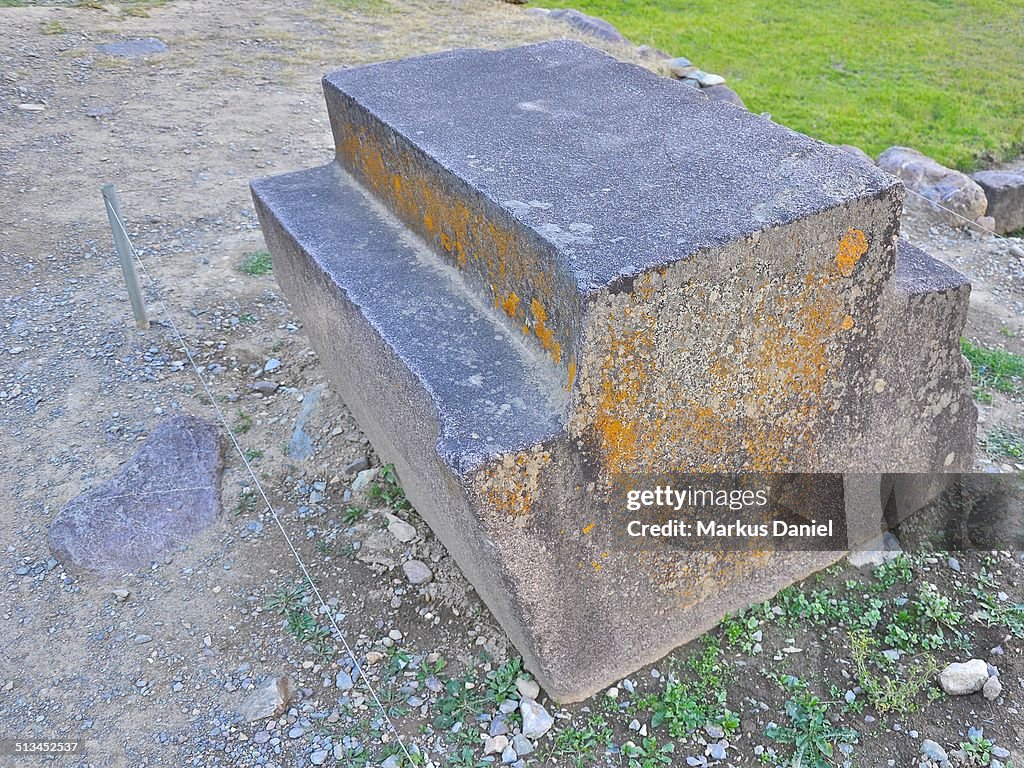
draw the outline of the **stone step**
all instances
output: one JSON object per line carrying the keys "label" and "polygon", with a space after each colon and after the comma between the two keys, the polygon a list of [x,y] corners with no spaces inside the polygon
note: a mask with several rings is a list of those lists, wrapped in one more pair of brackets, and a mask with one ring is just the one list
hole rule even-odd
{"label": "stone step", "polygon": [[[373,425],[377,415],[370,402],[401,379],[415,378],[414,390],[430,396],[438,453],[456,473],[464,473],[487,458],[528,448],[561,432],[566,395],[549,364],[482,304],[453,267],[447,265],[354,182],[335,162],[326,166],[254,181],[252,186],[260,219],[280,223],[268,243],[274,255],[274,274],[291,300],[298,304],[308,333],[324,345],[319,349],[327,367],[337,373],[345,401],[351,407],[364,424]],[[353,369],[362,365],[376,375],[348,389]],[[426,428],[415,422],[402,425],[403,430]]]}
{"label": "stone step", "polygon": [[[851,225],[864,235],[862,270],[876,270],[882,282],[890,276],[894,257],[894,216],[901,202],[899,181],[831,146],[796,133],[732,105],[712,102],[694,90],[569,40],[500,51],[458,50],[331,73],[323,81],[339,161],[412,229],[466,274],[468,283],[550,355],[568,385],[589,360],[606,353],[616,342],[588,325],[593,305],[610,296],[656,291],[666,269],[692,259],[709,270],[690,269],[693,278],[714,284],[742,262],[764,261],[757,269],[800,279],[833,264],[837,244]],[[821,218],[814,237],[765,237],[759,252],[747,241],[769,231]],[[727,264],[720,263],[721,250],[730,244],[743,246]],[[678,296],[674,302],[700,302],[700,296]]]}

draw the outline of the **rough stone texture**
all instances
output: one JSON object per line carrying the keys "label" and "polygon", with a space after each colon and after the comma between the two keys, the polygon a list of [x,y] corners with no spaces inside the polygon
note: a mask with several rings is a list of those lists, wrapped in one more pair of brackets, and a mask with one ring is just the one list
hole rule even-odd
{"label": "rough stone texture", "polygon": [[878,167],[900,178],[908,189],[918,194],[907,194],[906,207],[926,212],[953,227],[964,227],[986,213],[987,203],[985,194],[981,187],[967,175],[944,166],[914,149],[896,146],[885,150],[878,158]]}
{"label": "rough stone texture", "polygon": [[982,691],[984,698],[990,701],[994,701],[998,699],[1002,692],[1002,685],[998,677],[992,676],[987,680],[983,686]]}
{"label": "rough stone texture", "polygon": [[970,177],[984,190],[988,203],[986,214],[995,220],[995,230],[1000,233],[1006,233],[1024,229],[1024,171],[983,171],[974,174]]}
{"label": "rough stone texture", "polygon": [[989,679],[988,666],[983,659],[973,659],[967,662],[950,664],[939,674],[939,683],[947,695],[966,695],[980,691]]}
{"label": "rough stone texture", "polygon": [[384,461],[395,463],[408,496],[451,552],[550,695],[561,702],[582,699],[713,626],[723,617],[842,557],[847,541],[815,551],[776,551],[757,542],[731,550],[626,536],[623,492],[671,473],[773,473],[772,514],[833,516],[853,544],[878,536],[893,485],[887,473],[958,471],[970,465],[974,412],[967,373],[958,345],[968,287],[961,276],[897,241],[903,187],[896,179],[840,150],[575,43],[557,42],[497,52],[457,51],[332,73],[324,84],[338,156],[333,165],[253,182],[254,199],[279,279],[338,388]]}
{"label": "rough stone texture", "polygon": [[114,477],[71,500],[50,523],[49,544],[56,556],[69,568],[105,573],[120,573],[146,565],[163,553],[179,546],[214,522],[220,510],[220,487],[223,464],[219,428],[194,416],[176,416],[163,421]]}
{"label": "rough stone texture", "polygon": [[246,721],[253,722],[269,717],[280,715],[285,711],[291,699],[293,691],[290,679],[286,677],[269,677],[253,690],[240,705],[240,712]]}
{"label": "rough stone texture", "polygon": [[874,161],[868,154],[858,147],[846,144],[836,145],[844,151],[870,164],[874,165]]}

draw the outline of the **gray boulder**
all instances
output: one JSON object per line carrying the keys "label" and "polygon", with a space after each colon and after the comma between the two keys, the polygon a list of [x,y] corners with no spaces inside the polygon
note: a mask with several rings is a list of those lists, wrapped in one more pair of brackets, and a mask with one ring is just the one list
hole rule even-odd
{"label": "gray boulder", "polygon": [[630,41],[617,30],[615,26],[600,18],[585,14],[575,9],[553,9],[547,14],[548,18],[556,19],[568,24],[579,31],[599,39],[609,42],[631,45]]}
{"label": "gray boulder", "polygon": [[746,106],[738,94],[725,84],[718,84],[702,88],[702,92],[708,96],[711,100],[729,102],[746,110]]}
{"label": "gray boulder", "polygon": [[115,476],[71,500],[50,523],[49,544],[56,557],[68,568],[105,573],[122,573],[148,564],[162,553],[178,547],[213,523],[220,510],[220,493],[223,462],[219,428],[194,416],[176,416],[162,422]]}
{"label": "gray boulder", "polygon": [[953,227],[964,227],[985,214],[988,203],[984,192],[978,184],[965,174],[946,167],[914,149],[896,146],[885,150],[878,159],[877,166],[902,180],[908,191],[905,201],[905,209],[922,211]]}
{"label": "gray boulder", "polygon": [[1006,233],[1024,228],[1024,171],[982,171],[974,174],[970,177],[984,190],[988,203],[986,214],[995,220],[995,228],[998,233]]}

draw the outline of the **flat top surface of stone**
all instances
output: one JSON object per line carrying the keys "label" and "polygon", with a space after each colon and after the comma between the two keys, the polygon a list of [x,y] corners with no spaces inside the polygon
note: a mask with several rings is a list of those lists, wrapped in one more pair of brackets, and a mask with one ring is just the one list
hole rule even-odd
{"label": "flat top surface of stone", "polygon": [[927,294],[961,288],[970,284],[966,276],[924,252],[901,238],[898,242],[898,248],[896,266],[896,277],[899,284],[911,294]]}
{"label": "flat top surface of stone", "polygon": [[490,312],[477,303],[473,293],[458,282],[458,276],[379,205],[373,202],[337,164],[253,181],[254,192],[323,272],[342,290],[379,334],[432,394],[440,423],[439,451],[456,470],[470,470],[485,457],[530,446],[559,432],[565,394],[546,359],[528,347]]}
{"label": "flat top surface of stone", "polygon": [[870,196],[898,183],[891,176],[833,146],[818,142],[732,105],[709,101],[695,90],[577,43],[558,41],[500,51],[458,50],[330,73],[324,83],[341,90],[449,169],[559,246],[581,290],[591,289],[774,225],[780,225],[863,196]]}

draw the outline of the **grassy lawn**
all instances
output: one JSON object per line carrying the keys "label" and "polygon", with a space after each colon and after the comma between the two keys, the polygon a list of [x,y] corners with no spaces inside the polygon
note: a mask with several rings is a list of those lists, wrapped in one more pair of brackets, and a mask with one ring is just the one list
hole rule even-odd
{"label": "grassy lawn", "polygon": [[948,165],[966,170],[1018,156],[1024,149],[1024,4],[1015,0],[850,0],[839,3],[823,0],[796,1],[736,0],[725,4],[716,0],[543,0],[537,5],[574,7],[612,22],[635,43],[653,45],[673,55],[684,55],[704,70],[723,74],[753,112],[770,112],[776,121],[826,141],[858,145],[874,156],[890,145],[910,145]]}

